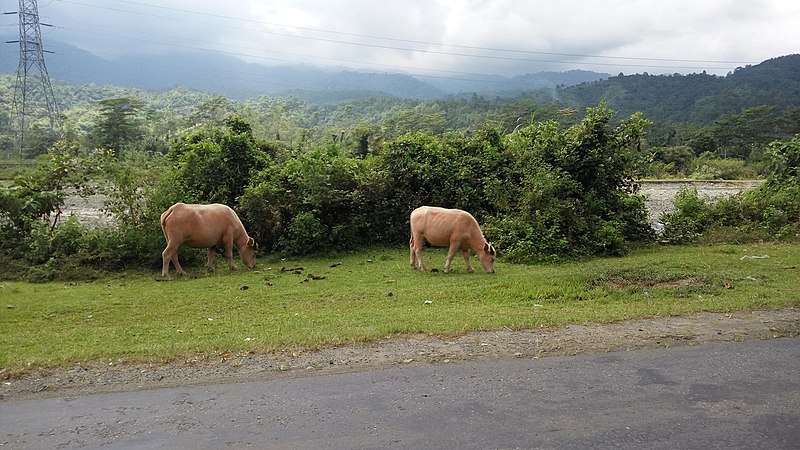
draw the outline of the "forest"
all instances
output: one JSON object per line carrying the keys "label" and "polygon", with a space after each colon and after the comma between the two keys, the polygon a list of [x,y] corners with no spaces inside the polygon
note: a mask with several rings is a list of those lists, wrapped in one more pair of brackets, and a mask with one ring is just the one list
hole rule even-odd
{"label": "forest", "polygon": [[[422,203],[464,209],[474,214],[505,261],[524,263],[590,256],[624,255],[634,245],[663,242],[796,240],[800,234],[800,93],[796,57],[738,70],[729,76],[622,76],[552,91],[535,91],[512,98],[485,98],[477,93],[431,100],[405,100],[389,97],[371,97],[343,102],[310,102],[291,97],[261,96],[239,101],[179,87],[159,92],[54,82],[60,112],[56,131],[49,128],[43,116],[32,125],[20,149],[14,139],[9,103],[0,105],[3,166],[0,176],[0,262],[7,269],[1,277],[34,281],[95,276],[100,272],[135,267],[151,269],[159,265],[163,239],[157,217],[174,202],[227,204],[235,209],[264,252],[286,255],[310,255],[377,245],[408,245],[408,213]],[[636,181],[648,178],[731,179],[766,179],[759,189],[711,203],[689,190],[678,195],[675,211],[663,218],[665,229],[658,237],[650,227]],[[113,225],[91,226],[62,215],[66,195],[103,193]],[[1,98],[12,98],[14,77],[0,76]]]}

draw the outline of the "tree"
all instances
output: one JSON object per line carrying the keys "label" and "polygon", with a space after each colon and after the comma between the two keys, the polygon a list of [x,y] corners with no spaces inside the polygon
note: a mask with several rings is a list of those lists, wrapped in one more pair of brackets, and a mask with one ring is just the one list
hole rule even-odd
{"label": "tree", "polygon": [[143,126],[137,115],[144,107],[143,102],[127,97],[104,100],[100,102],[100,118],[95,132],[98,145],[113,151],[118,156],[125,146],[139,142],[144,135]]}
{"label": "tree", "polygon": [[190,125],[202,124],[207,125],[222,125],[225,119],[234,113],[235,107],[233,102],[221,96],[216,96],[202,103],[196,107],[196,111],[187,119]]}

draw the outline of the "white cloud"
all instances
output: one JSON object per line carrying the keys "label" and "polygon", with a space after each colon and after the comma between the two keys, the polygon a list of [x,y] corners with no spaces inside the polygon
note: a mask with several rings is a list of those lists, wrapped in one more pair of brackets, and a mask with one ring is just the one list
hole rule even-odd
{"label": "white cloud", "polygon": [[800,51],[800,28],[795,23],[800,14],[800,2],[776,0],[718,0],[714,1],[682,0],[531,1],[515,0],[271,0],[231,0],[224,2],[205,0],[52,0],[39,2],[41,20],[56,26],[43,37],[61,40],[107,57],[136,53],[184,51],[195,49],[221,51],[250,61],[268,64],[302,63],[385,71],[406,70],[412,73],[433,74],[493,73],[509,75],[548,70],[584,69],[605,72],[689,73],[703,71],[722,74],[742,65]]}

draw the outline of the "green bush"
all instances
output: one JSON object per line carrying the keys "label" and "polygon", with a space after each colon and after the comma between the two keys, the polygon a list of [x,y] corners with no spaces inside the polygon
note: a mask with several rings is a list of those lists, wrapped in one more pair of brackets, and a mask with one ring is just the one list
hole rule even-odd
{"label": "green bush", "polygon": [[160,206],[164,209],[175,202],[194,203],[221,203],[236,209],[240,198],[244,193],[254,175],[268,165],[270,156],[254,138],[249,125],[236,116],[226,119],[227,131],[212,127],[193,131],[174,144],[168,157],[173,163],[172,169],[162,182],[158,196],[167,203]]}
{"label": "green bush", "polygon": [[376,162],[373,157],[361,158],[348,156],[343,148],[336,146],[317,148],[275,162],[257,174],[241,198],[240,214],[248,225],[248,231],[266,251],[276,251],[289,254],[304,254],[350,248],[354,246],[384,241],[386,225],[378,220],[386,202],[383,174],[374,167]]}
{"label": "green bush", "polygon": [[690,172],[690,178],[694,179],[703,180],[726,179],[724,180],[745,179],[753,179],[757,178],[759,174],[754,166],[750,165],[742,159],[730,158],[723,159],[716,156],[709,152],[707,152],[694,159],[689,167]]}
{"label": "green bush", "polygon": [[[623,255],[633,243],[654,239],[636,181],[645,171],[639,144],[648,123],[639,113],[615,123],[612,111],[602,106],[591,108],[579,123],[564,129],[555,121],[534,123],[502,136],[489,126],[468,132],[439,135],[409,133],[366,152],[354,154],[350,144],[339,142],[295,149],[255,140],[248,124],[235,117],[225,121],[226,128],[206,127],[194,130],[175,143],[167,157],[130,152],[117,159],[98,154],[80,157],[70,143],[59,143],[48,160],[35,173],[0,190],[0,245],[4,252],[9,267],[32,280],[63,278],[86,272],[135,268],[158,269],[164,244],[158,217],[173,202],[224,203],[233,206],[264,252],[298,255],[336,251],[377,244],[404,245],[408,239],[408,214],[423,204],[465,209],[479,220],[487,237],[509,261],[529,262],[587,255]],[[675,211],[662,217],[665,239],[675,242],[728,239],[743,241],[773,236],[786,240],[798,235],[800,208],[797,166],[800,145],[797,140],[774,142],[764,154],[774,173],[759,189],[708,203],[690,189],[677,194]],[[119,225],[87,229],[72,218],[55,225],[67,188],[83,189],[90,185],[108,195],[107,209]],[[695,173],[747,175],[740,162],[703,155],[694,166]],[[661,163],[673,169],[685,165],[686,148],[668,147]],[[191,265],[202,260],[205,252],[181,249],[181,258]]]}
{"label": "green bush", "polygon": [[662,216],[662,221],[665,225],[663,235],[664,239],[678,243],[690,242],[706,239],[719,241],[726,236],[736,242],[770,239],[797,239],[800,235],[800,185],[797,166],[800,162],[800,136],[788,141],[776,141],[770,145],[769,157],[774,171],[765,182],[757,188],[734,196],[712,200],[704,200],[699,198],[696,191],[682,191],[676,196],[675,203],[676,208],[673,212]]}
{"label": "green bush", "polygon": [[661,215],[660,220],[664,225],[662,236],[665,239],[675,243],[686,243],[695,241],[708,226],[706,202],[700,198],[697,189],[693,187],[691,188],[683,188],[676,195],[674,202],[674,209],[670,212]]}
{"label": "green bush", "polygon": [[330,235],[326,232],[325,228],[315,216],[313,212],[307,211],[298,214],[294,217],[279,241],[279,246],[282,251],[289,254],[312,254],[321,250],[330,248]]}
{"label": "green bush", "polygon": [[652,155],[652,159],[647,168],[647,176],[655,178],[662,178],[682,176],[686,174],[689,169],[691,162],[694,158],[694,154],[691,148],[687,146],[674,146],[672,147],[657,147],[651,149]]}
{"label": "green bush", "polygon": [[504,219],[492,221],[493,239],[508,247],[516,261],[531,261],[550,258],[554,255],[567,256],[594,255],[617,255],[625,253],[630,242],[653,239],[642,196],[635,195],[637,187],[633,182],[643,166],[636,147],[648,122],[639,115],[635,115],[617,125],[612,125],[613,112],[602,106],[588,111],[582,122],[562,131],[555,122],[538,123],[518,130],[505,138],[508,159],[515,164],[510,179],[516,182],[506,184],[511,201],[507,209],[495,212],[515,216],[513,220]]}

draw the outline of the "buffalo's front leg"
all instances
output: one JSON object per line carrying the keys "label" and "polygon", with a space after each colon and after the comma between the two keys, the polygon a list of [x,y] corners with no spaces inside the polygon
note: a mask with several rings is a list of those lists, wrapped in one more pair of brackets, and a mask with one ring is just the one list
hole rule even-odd
{"label": "buffalo's front leg", "polygon": [[450,272],[451,263],[458,249],[459,245],[455,243],[451,243],[450,247],[449,247],[444,269],[445,274]]}
{"label": "buffalo's front leg", "polygon": [[465,261],[466,266],[468,273],[472,273],[475,271],[474,270],[471,265],[469,250],[462,250],[462,255]]}
{"label": "buffalo's front leg", "polygon": [[229,268],[231,270],[236,270],[237,268],[234,261],[233,254],[233,246],[234,245],[230,244],[225,246],[225,255],[227,259]]}

